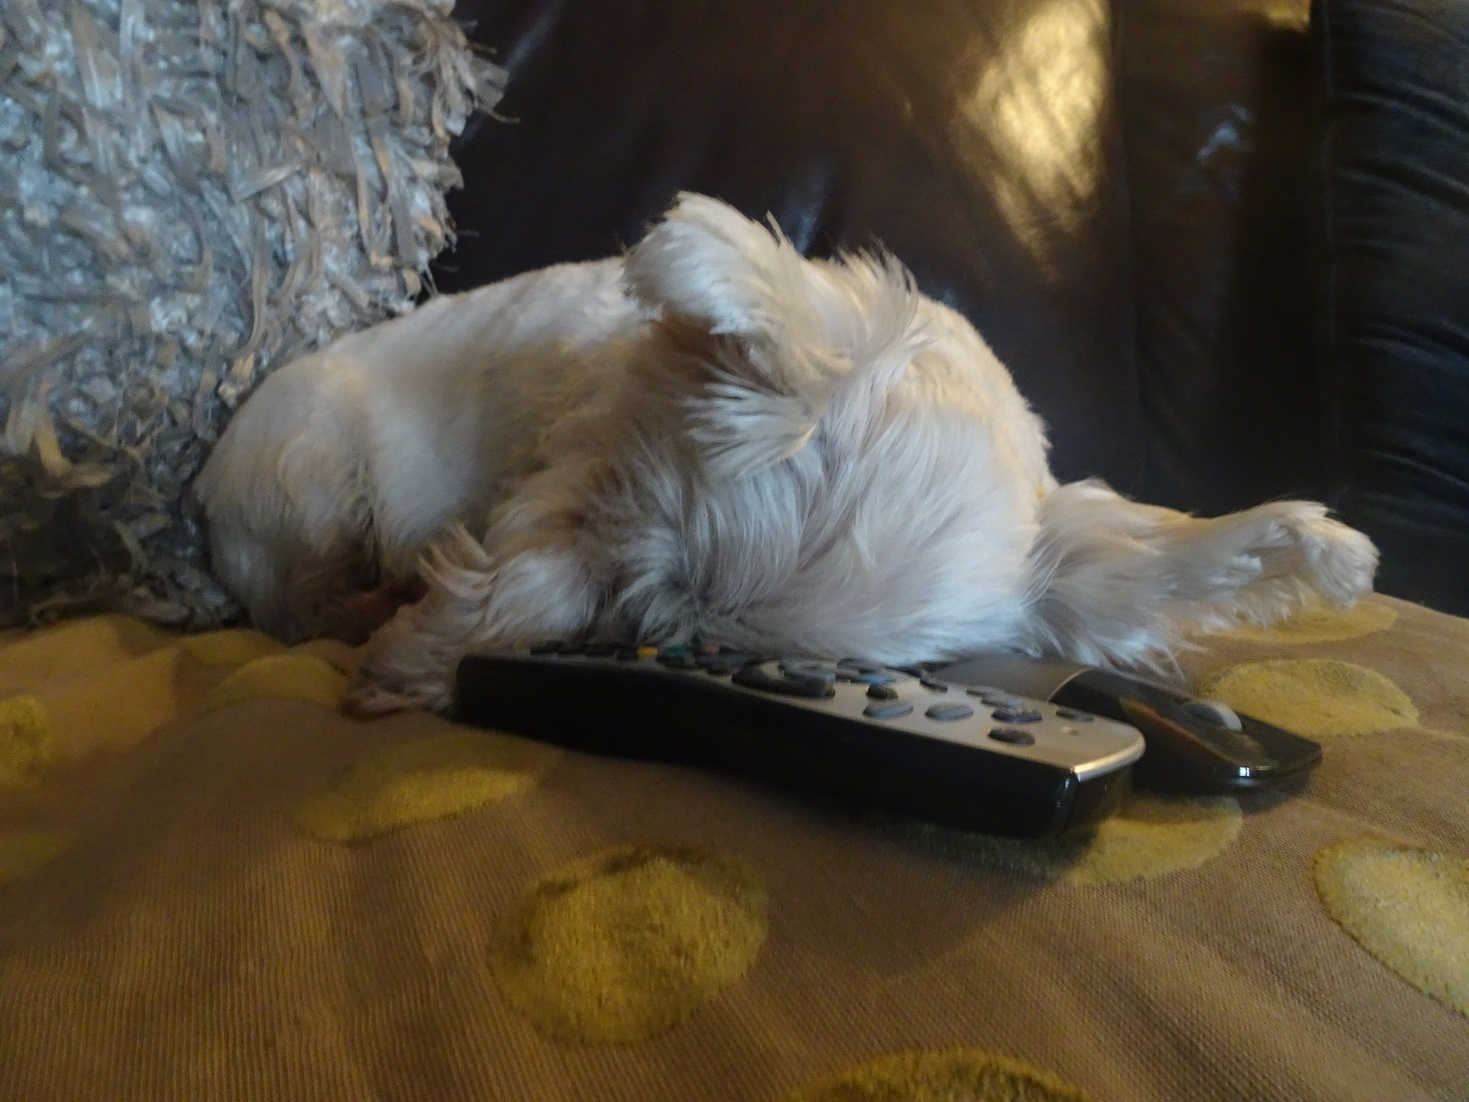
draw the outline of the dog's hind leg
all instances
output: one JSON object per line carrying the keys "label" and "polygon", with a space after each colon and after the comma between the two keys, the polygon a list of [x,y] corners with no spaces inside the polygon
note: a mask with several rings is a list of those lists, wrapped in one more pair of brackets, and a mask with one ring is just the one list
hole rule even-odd
{"label": "dog's hind leg", "polygon": [[1274,502],[1214,519],[1197,518],[1169,509],[1134,503],[1095,481],[1063,485],[1045,498],[1040,511],[1040,534],[1032,551],[1025,648],[1095,664],[1165,664],[1189,631],[1218,629],[1241,620],[1263,625],[1289,615],[1313,592],[1336,606],[1348,606],[1370,590],[1378,553],[1368,537],[1328,517],[1324,505],[1301,501]]}

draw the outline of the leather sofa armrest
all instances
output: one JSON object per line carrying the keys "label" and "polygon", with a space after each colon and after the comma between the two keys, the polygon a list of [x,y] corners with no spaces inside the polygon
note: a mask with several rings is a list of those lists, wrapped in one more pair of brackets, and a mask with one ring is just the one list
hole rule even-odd
{"label": "leather sofa armrest", "polygon": [[1456,613],[1469,613],[1469,7],[1456,0],[1317,0],[1313,10],[1313,40],[1322,86],[1319,162],[1323,201],[1319,225],[1318,360],[1338,489],[1334,502],[1346,519],[1371,534],[1383,550],[1379,589]]}

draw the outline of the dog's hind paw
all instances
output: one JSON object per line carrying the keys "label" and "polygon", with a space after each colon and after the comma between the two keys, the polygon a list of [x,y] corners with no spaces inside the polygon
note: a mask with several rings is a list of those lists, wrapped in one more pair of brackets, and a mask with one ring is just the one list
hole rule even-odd
{"label": "dog's hind paw", "polygon": [[1371,593],[1379,556],[1378,550],[1368,536],[1323,514],[1301,519],[1294,531],[1302,562],[1302,572],[1316,591],[1331,604],[1343,608],[1351,607],[1359,599]]}

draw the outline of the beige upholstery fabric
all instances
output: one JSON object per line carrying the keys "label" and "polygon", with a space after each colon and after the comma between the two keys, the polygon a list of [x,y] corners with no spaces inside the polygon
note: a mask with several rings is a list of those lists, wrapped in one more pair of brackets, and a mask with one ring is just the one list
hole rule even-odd
{"label": "beige upholstery fabric", "polygon": [[248,631],[180,638],[116,617],[0,639],[0,1099],[759,1099],[808,1098],[1465,1100],[1469,1092],[1469,623],[1376,597],[1363,613],[1210,642],[1188,668],[1226,697],[1284,717],[1313,716],[1326,756],[1303,794],[1178,802],[1143,796],[1091,835],[1050,844],[1002,842],[844,810],[693,770],[588,757],[421,716],[359,724],[331,709],[355,654],[327,644],[287,652]]}

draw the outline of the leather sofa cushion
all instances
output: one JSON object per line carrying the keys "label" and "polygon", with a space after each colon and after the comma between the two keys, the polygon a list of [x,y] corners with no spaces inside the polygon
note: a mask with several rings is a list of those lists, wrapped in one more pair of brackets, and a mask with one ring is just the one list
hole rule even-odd
{"label": "leather sofa cushion", "polygon": [[462,0],[456,12],[511,73],[501,112],[516,122],[480,121],[457,153],[468,183],[451,203],[464,238],[441,263],[438,282],[445,291],[472,286],[544,263],[609,255],[635,241],[679,189],[705,190],[758,217],[770,211],[800,248],[816,254],[883,243],[911,266],[922,289],[966,313],[1016,375],[1020,387],[1053,429],[1055,467],[1062,478],[1102,475],[1126,491],[1141,487],[1142,427],[1132,356],[1132,311],[1116,83],[1114,10],[1103,0],[970,4],[955,0],[857,0],[844,4],[755,0],[734,4],[599,0],[563,3]]}

